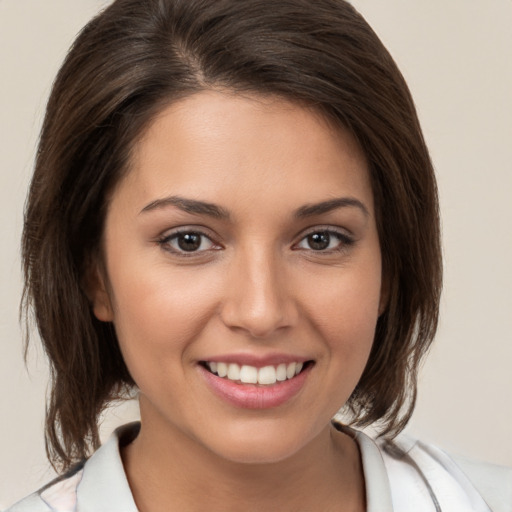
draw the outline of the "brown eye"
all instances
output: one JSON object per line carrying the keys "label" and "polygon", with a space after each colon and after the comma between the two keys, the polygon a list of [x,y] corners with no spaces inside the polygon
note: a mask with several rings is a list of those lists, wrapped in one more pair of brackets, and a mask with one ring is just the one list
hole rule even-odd
{"label": "brown eye", "polygon": [[313,233],[307,236],[307,242],[310,248],[317,251],[324,250],[328,248],[330,244],[331,238],[330,234],[327,232],[320,232],[316,233]]}
{"label": "brown eye", "polygon": [[212,249],[218,248],[208,236],[200,232],[190,231],[182,231],[170,234],[159,241],[159,243],[162,247],[166,251],[180,255],[184,255],[205,252]]}
{"label": "brown eye", "polygon": [[177,236],[176,239],[179,248],[184,251],[189,252],[197,251],[200,247],[202,242],[202,235],[195,233],[185,233]]}
{"label": "brown eye", "polygon": [[329,253],[342,251],[353,245],[354,241],[352,237],[342,232],[333,229],[331,230],[324,230],[312,231],[308,234],[305,235],[295,247],[296,249],[313,251],[316,252]]}

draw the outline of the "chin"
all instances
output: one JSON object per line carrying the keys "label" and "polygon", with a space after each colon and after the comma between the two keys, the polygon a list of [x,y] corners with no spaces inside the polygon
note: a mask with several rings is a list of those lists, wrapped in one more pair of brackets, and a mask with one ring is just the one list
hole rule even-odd
{"label": "chin", "polygon": [[235,443],[231,446],[227,447],[217,454],[226,460],[233,463],[253,465],[273,464],[278,463],[290,458],[298,451],[297,447],[275,446],[260,446],[248,445],[248,443]]}
{"label": "chin", "polygon": [[259,426],[245,427],[240,426],[235,429],[226,430],[221,439],[211,440],[209,447],[215,454],[230,462],[244,464],[271,464],[281,462],[292,457],[310,443],[313,436],[309,433],[293,432],[292,428],[281,426],[264,424]]}

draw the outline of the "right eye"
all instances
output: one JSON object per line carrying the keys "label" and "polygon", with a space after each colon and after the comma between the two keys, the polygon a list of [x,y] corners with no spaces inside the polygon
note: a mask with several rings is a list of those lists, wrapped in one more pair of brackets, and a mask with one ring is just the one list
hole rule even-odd
{"label": "right eye", "polygon": [[182,231],[171,233],[166,235],[158,241],[159,244],[163,249],[173,253],[185,256],[191,255],[194,253],[200,253],[217,248],[218,248],[210,238],[202,232],[190,230],[191,231]]}

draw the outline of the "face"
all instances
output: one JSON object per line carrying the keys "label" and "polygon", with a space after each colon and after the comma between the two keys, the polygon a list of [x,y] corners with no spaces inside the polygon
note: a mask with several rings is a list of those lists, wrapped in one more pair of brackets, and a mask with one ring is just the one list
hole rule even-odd
{"label": "face", "polygon": [[104,231],[105,272],[94,292],[94,312],[101,321],[113,321],[126,364],[140,391],[142,430],[164,432],[173,439],[183,438],[231,461],[258,462],[283,460],[327,433],[331,417],[348,399],[361,376],[370,352],[381,301],[381,258],[368,171],[362,151],[348,133],[333,128],[317,114],[279,98],[245,97],[210,91],[198,93],[163,109],[137,145],[131,169],[112,195]]}

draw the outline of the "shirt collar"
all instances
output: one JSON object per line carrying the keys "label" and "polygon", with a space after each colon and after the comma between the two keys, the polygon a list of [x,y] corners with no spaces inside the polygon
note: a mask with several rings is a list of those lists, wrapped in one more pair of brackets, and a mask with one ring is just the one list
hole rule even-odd
{"label": "shirt collar", "polygon": [[374,440],[362,432],[343,425],[335,420],[332,425],[338,430],[353,438],[358,446],[361,458],[366,491],[366,512],[393,512],[391,488],[385,464],[380,450]]}
{"label": "shirt collar", "polygon": [[77,489],[77,512],[138,512],[125,474],[120,452],[120,444],[126,444],[135,438],[140,428],[140,423],[134,422],[123,426],[117,429],[103,446],[98,449],[85,464],[82,479]]}
{"label": "shirt collar", "polygon": [[[120,452],[120,446],[127,444],[136,437],[140,428],[140,423],[136,422],[119,427],[104,445],[92,455],[85,465],[83,476],[77,490],[77,512],[138,512],[124,470]],[[361,456],[366,489],[367,512],[393,512],[390,486],[387,473],[381,453],[378,447],[372,439],[363,433],[335,423],[336,428],[349,435],[357,442]]]}

